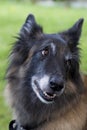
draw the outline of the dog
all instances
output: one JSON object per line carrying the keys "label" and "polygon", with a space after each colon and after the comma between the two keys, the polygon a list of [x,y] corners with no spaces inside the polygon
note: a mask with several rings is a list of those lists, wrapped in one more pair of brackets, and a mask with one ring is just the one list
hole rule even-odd
{"label": "dog", "polygon": [[82,27],[84,19],[82,18],[77,21],[72,27],[64,31],[58,33],[50,34],[45,34],[41,26],[37,24],[34,15],[30,14],[27,18],[21,29],[14,45],[11,52],[9,60],[9,65],[6,76],[7,80],[7,85],[5,90],[6,98],[13,111],[13,117],[14,121],[11,122],[9,129],[14,130],[71,130],[87,130],[87,75],[83,75],[80,71],[79,67],[80,63],[80,50],[78,46],[82,30]]}

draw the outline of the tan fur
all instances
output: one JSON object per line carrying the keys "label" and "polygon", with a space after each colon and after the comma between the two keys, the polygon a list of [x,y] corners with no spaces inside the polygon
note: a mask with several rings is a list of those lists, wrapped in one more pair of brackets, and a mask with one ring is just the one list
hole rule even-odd
{"label": "tan fur", "polygon": [[54,121],[53,121],[48,124],[43,128],[40,130],[82,130],[82,127],[83,129],[85,122],[86,124],[87,110],[87,105],[81,102],[82,103],[78,104],[76,108],[72,108],[71,111],[67,112],[66,114],[59,118]]}
{"label": "tan fur", "polygon": [[[44,127],[39,129],[42,130],[87,130],[87,125],[86,127],[87,123],[87,75],[82,75],[85,87],[85,91],[83,95],[82,95],[80,100],[78,104],[74,107],[72,107],[70,111],[66,112],[63,116],[62,114],[61,117],[58,117],[54,120],[50,121],[50,123],[49,123],[44,126],[42,126]],[[57,112],[56,115],[57,117]]]}

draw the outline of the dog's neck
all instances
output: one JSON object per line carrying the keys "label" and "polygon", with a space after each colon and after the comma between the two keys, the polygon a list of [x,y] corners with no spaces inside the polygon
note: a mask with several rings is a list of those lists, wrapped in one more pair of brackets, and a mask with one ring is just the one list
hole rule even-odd
{"label": "dog's neck", "polygon": [[41,122],[38,124],[32,124],[28,126],[29,125],[23,126],[18,123],[17,122],[16,120],[12,120],[9,124],[9,130],[32,130],[36,129],[45,123],[45,120]]}

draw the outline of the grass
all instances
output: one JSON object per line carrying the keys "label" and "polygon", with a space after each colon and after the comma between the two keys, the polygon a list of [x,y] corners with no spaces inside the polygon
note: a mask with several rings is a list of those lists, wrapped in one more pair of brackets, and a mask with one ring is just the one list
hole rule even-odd
{"label": "grass", "polygon": [[33,5],[30,3],[24,3],[22,2],[18,3],[11,1],[7,1],[5,0],[4,2],[0,1],[0,129],[3,130],[8,130],[8,124],[11,119],[11,113],[9,109],[5,104],[4,98],[3,97],[3,93],[5,86],[6,83],[4,79],[7,66],[8,62],[7,60],[12,44],[13,43],[15,39],[12,37],[15,36],[19,31],[19,30],[24,22],[24,21],[26,17],[29,13],[33,13],[36,17],[37,21],[44,27],[44,31],[47,33],[57,32],[68,28],[74,24],[75,21],[82,17],[85,19],[85,20],[82,34],[80,47],[82,48],[81,55],[81,70],[85,72],[87,72],[87,32],[87,13],[86,15],[87,9],[82,9],[64,8],[66,7],[61,8],[56,6],[57,7],[45,7],[37,5]]}

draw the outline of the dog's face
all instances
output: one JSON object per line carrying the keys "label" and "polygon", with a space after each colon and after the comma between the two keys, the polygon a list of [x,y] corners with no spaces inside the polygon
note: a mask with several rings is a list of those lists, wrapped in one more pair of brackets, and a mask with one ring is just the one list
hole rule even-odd
{"label": "dog's face", "polygon": [[[43,36],[46,37],[42,40],[38,41],[38,47],[37,45],[34,51],[33,49],[33,53],[31,61],[29,68],[29,72],[30,71],[26,77],[31,77],[31,88],[32,86],[33,90],[37,96],[41,101],[45,103],[49,103],[53,102],[56,98],[62,94],[65,88],[65,83],[67,79],[67,67],[69,67],[70,61],[72,57],[71,54],[69,47],[67,45],[66,41],[65,41],[59,36],[56,37],[54,34],[54,37],[50,38],[48,37],[50,36]],[[31,73],[31,76],[30,75]]]}
{"label": "dog's face", "polygon": [[[19,69],[18,72],[22,70],[24,67],[25,69],[23,73],[19,73],[23,74],[24,79],[24,83],[23,85],[27,86],[27,89],[31,88],[34,95],[40,102],[48,104],[51,103],[56,102],[57,99],[63,95],[71,95],[71,96],[78,91],[79,93],[82,89],[82,85],[79,72],[79,55],[78,42],[80,37],[83,20],[83,18],[76,22],[76,23],[73,27],[66,31],[56,34],[44,34],[41,27],[37,24],[35,20],[33,15],[29,15],[27,19],[20,32],[20,37],[13,50],[13,54],[15,58],[13,58],[12,65],[14,64],[14,66],[18,64]],[[72,83],[69,87],[68,82]],[[22,69],[21,68],[20,66],[22,66]],[[16,58],[15,56],[16,53]]]}

